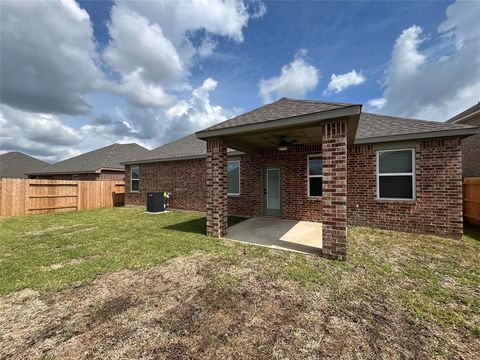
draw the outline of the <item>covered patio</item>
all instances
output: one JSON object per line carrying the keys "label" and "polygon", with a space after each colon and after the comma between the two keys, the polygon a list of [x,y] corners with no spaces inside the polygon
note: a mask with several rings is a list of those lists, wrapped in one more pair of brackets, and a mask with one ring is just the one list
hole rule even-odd
{"label": "covered patio", "polygon": [[277,249],[320,255],[322,254],[322,223],[262,217],[254,217],[228,228],[227,233],[224,238],[240,242]]}
{"label": "covered patio", "polygon": [[[207,184],[207,235],[254,243],[262,243],[268,246],[311,250],[325,257],[342,260],[346,259],[347,189],[347,145],[353,143],[362,106],[355,105],[343,106],[337,104],[320,108],[309,107],[311,103],[305,102],[306,113],[298,114],[277,112],[273,102],[271,109],[265,107],[258,113],[253,112],[244,114],[197,133],[197,137],[207,142],[206,178]],[[247,193],[229,202],[247,202],[252,205],[251,213],[238,214],[256,217],[240,226],[227,230],[227,217],[229,201],[227,190],[227,148],[234,149],[245,153],[241,160],[245,166],[240,172],[244,182],[248,184]],[[321,173],[320,196],[311,197],[307,190],[307,160],[314,155],[321,160]],[[305,227],[304,221],[316,222],[315,231],[301,232],[300,228]],[[278,219],[257,219],[264,216],[272,216]]]}

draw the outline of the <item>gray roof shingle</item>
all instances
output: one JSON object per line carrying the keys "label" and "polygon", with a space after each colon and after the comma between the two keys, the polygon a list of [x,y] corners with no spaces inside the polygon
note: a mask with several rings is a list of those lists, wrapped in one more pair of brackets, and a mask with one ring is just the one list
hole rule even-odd
{"label": "gray roof shingle", "polygon": [[[428,133],[473,128],[472,126],[465,125],[388,116],[362,112],[360,118],[356,136],[356,141],[368,143],[368,139],[416,134]],[[343,108],[357,105],[346,103],[337,103],[312,100],[301,100],[282,98],[282,99],[240,115],[224,122],[212,126],[202,131],[216,130],[225,128],[275,120]],[[141,162],[148,162],[194,157],[201,157],[206,156],[206,142],[196,138],[195,133],[182,138],[145,153],[135,159],[131,159],[128,163]]]}
{"label": "gray roof shingle", "polygon": [[[157,161],[186,158],[201,157],[206,156],[206,143],[204,140],[198,139],[194,133],[181,138],[172,142],[168,143],[150,151],[148,151],[133,159],[125,161],[124,163],[143,162],[148,162],[154,160],[159,160]],[[229,153],[235,150],[228,149]]]}
{"label": "gray roof shingle", "polygon": [[29,177],[25,174],[31,171],[36,171],[48,165],[48,163],[23,153],[19,152],[10,152],[0,155],[0,178],[25,178]]}
{"label": "gray roof shingle", "polygon": [[215,125],[209,127],[203,131],[217,130],[250,124],[258,123],[304,115],[338,109],[357,105],[349,103],[328,102],[312,100],[306,100],[290,99],[284,97],[274,102],[255,109]]}
{"label": "gray roof shingle", "polygon": [[43,167],[43,168],[33,172],[28,173],[33,175],[44,174],[60,174],[83,173],[96,172],[97,170],[105,168],[112,169],[124,170],[124,166],[120,163],[129,159],[139,157],[143,153],[147,152],[149,150],[135,143],[123,144],[118,144],[116,143],[111,145],[92,151]]}
{"label": "gray roof shingle", "polygon": [[441,122],[423,120],[390,116],[362,112],[360,118],[355,140],[387,136],[393,136],[411,134],[418,134],[430,132],[471,128],[471,126]]}

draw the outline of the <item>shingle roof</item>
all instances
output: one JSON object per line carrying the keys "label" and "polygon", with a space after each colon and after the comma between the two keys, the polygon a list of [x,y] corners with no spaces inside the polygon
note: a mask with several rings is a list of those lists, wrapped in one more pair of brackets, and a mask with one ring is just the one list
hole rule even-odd
{"label": "shingle roof", "polygon": [[462,112],[458,114],[447,120],[447,123],[455,123],[460,120],[477,111],[478,110],[480,110],[480,102],[478,102],[478,103],[469,108]]}
{"label": "shingle roof", "polygon": [[[123,163],[143,162],[147,162],[155,160],[161,161],[174,159],[189,158],[202,157],[206,156],[206,141],[198,139],[194,133],[181,138],[172,142],[168,143],[150,151],[148,151],[135,158],[126,161]],[[235,152],[231,149],[228,149],[229,152]]]}
{"label": "shingle roof", "polygon": [[206,131],[222,129],[245,125],[258,123],[287,118],[310,114],[332,110],[353,106],[357,104],[346,103],[330,102],[311,100],[288,99],[284,97],[274,102],[247,112],[203,130]]}
{"label": "shingle roof", "polygon": [[83,173],[94,172],[102,168],[124,170],[124,166],[120,163],[133,157],[134,158],[139,156],[143,153],[149,150],[135,143],[125,144],[118,144],[116,143],[111,145],[70,158],[45,167],[34,172],[29,173],[33,175],[44,174],[60,174]]}
{"label": "shingle roof", "polygon": [[421,120],[415,119],[381,115],[370,113],[361,112],[360,118],[355,140],[363,139],[411,134],[417,134],[431,132],[469,128],[472,128],[470,126],[441,122]]}
{"label": "shingle roof", "polygon": [[25,174],[31,171],[36,171],[41,168],[45,167],[48,163],[23,153],[19,152],[9,152],[4,154],[0,155],[0,178],[25,178],[29,177]]}
{"label": "shingle roof", "polygon": [[[376,139],[414,134],[420,138],[424,135],[426,138],[429,134],[452,130],[472,129],[472,126],[390,116],[361,112],[355,142],[367,143]],[[346,103],[337,103],[312,100],[300,100],[283,98],[275,102],[253,110],[208,128],[202,131],[215,130],[280,119],[338,109],[357,105]],[[140,162],[150,162],[185,158],[206,157],[206,142],[196,138],[195,133],[187,136],[155,149],[127,162],[129,163]]]}

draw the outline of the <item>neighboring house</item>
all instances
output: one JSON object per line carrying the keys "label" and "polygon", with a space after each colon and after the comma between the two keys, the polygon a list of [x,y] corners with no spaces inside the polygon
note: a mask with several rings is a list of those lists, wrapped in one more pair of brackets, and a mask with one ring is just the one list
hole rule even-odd
{"label": "neighboring house", "polygon": [[28,155],[21,152],[8,152],[0,155],[0,178],[29,178],[26,174],[33,171],[37,171],[42,168],[48,165],[48,163]]}
{"label": "neighboring house", "polygon": [[[462,153],[463,157],[462,161],[463,175],[465,177],[480,177],[480,134],[471,136],[462,140]],[[447,123],[480,126],[480,102],[448,120]]]}
{"label": "neighboring house", "polygon": [[124,180],[125,176],[125,167],[120,163],[133,157],[137,157],[149,150],[135,143],[125,144],[115,144],[111,145],[64,160],[47,166],[37,171],[28,172],[29,178],[63,180]]}
{"label": "neighboring house", "polygon": [[[463,231],[462,210],[461,139],[478,132],[476,127],[363,113],[360,105],[283,98],[275,102],[243,114],[166,145],[126,162],[126,203],[145,205],[147,191],[168,191],[172,193],[171,205],[177,208],[207,211],[207,234],[213,236],[225,236],[227,226],[226,213],[250,216],[275,216],[288,219],[323,222],[323,256],[344,259],[346,252],[346,224],[414,232],[421,232],[460,237]],[[237,151],[227,151],[228,147]]]}

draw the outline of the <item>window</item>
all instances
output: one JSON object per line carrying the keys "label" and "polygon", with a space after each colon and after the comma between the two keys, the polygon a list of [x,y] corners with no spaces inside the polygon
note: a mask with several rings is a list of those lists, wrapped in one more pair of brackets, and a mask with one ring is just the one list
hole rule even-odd
{"label": "window", "polygon": [[131,175],[130,180],[131,178],[131,184],[130,191],[133,192],[139,192],[140,170],[138,165],[134,165],[136,166],[131,166]]}
{"label": "window", "polygon": [[323,165],[321,156],[316,155],[314,156],[308,156],[308,197],[322,197],[323,173]]}
{"label": "window", "polygon": [[240,161],[236,160],[237,161],[228,161],[227,164],[228,181],[227,190],[228,195],[240,195]]}
{"label": "window", "polygon": [[78,175],[72,175],[72,180],[79,180],[80,178],[80,176]]}
{"label": "window", "polygon": [[412,200],[415,196],[414,156],[414,149],[403,149],[401,150],[385,150],[377,152],[377,195],[379,199],[406,200]]}

